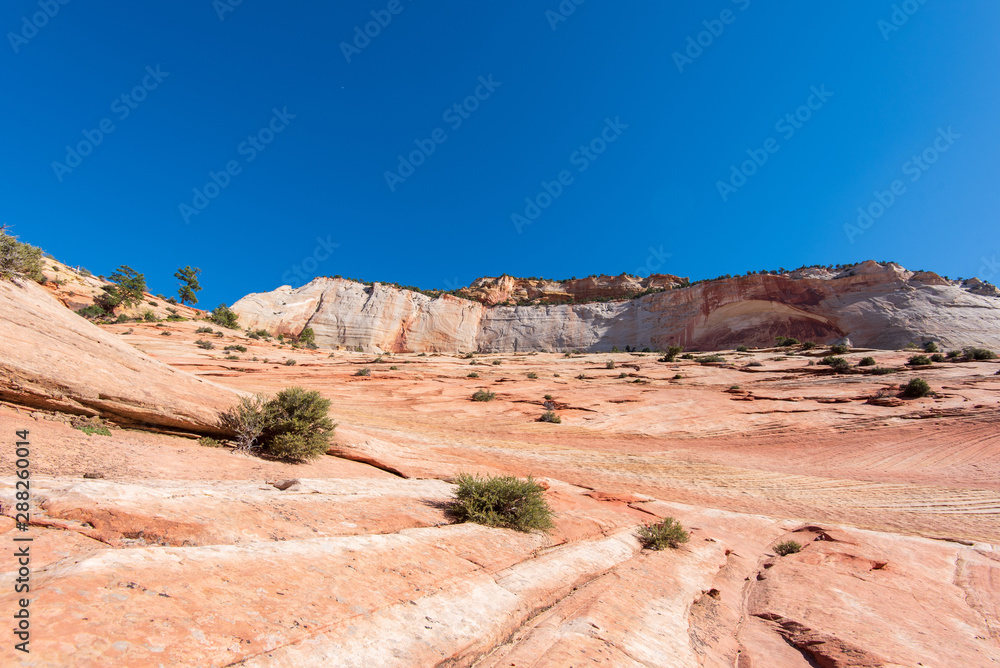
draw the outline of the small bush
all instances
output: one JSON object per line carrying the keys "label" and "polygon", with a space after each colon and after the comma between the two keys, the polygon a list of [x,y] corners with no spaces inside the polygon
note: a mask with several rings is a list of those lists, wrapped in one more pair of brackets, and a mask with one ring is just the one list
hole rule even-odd
{"label": "small bush", "polygon": [[789,337],[788,338],[779,336],[777,339],[777,345],[780,347],[788,347],[800,344],[797,339]]}
{"label": "small bush", "polygon": [[780,556],[786,556],[790,554],[797,553],[802,550],[802,545],[796,541],[792,540],[788,540],[777,544],[773,548],[774,552]]}
{"label": "small bush", "polygon": [[494,360],[493,359],[492,364],[498,366],[502,364],[502,360],[498,360]]}
{"label": "small bush", "polygon": [[195,344],[199,347],[207,350],[216,348],[212,342],[199,339],[200,340],[196,340]]}
{"label": "small bush", "polygon": [[877,366],[872,369],[870,373],[874,375],[887,375],[896,372],[896,369],[892,368],[882,367]]}
{"label": "small bush", "polygon": [[759,361],[755,360],[750,362],[746,365],[749,367],[761,367],[764,365]]}
{"label": "small bush", "polygon": [[606,369],[607,369],[611,370],[616,368],[615,362],[612,360],[608,360],[606,363]]}
{"label": "small bush", "polygon": [[691,360],[696,359],[694,355],[690,353],[686,353],[682,355],[681,354],[681,359]]}
{"label": "small bush", "polygon": [[[663,357],[657,360],[661,362],[671,363],[675,361],[677,356],[683,351],[683,347],[679,346],[669,346],[665,352]],[[689,356],[685,356],[686,358],[690,358]]]}
{"label": "small bush", "polygon": [[400,368],[397,366],[391,366],[390,365],[389,370],[396,371]]}
{"label": "small bush", "polygon": [[849,352],[850,348],[849,346],[842,344],[837,344],[830,346],[830,352],[836,355],[840,355]]}
{"label": "small bush", "polygon": [[297,364],[297,360],[290,358],[284,362],[284,365],[289,366],[293,366]]}
{"label": "small bush", "polygon": [[240,357],[231,353],[226,355],[224,359],[229,360],[238,360],[241,358]]}
{"label": "small bush", "polygon": [[7,234],[4,226],[0,224],[0,280],[13,280],[21,277],[41,283],[45,279],[42,270],[42,249],[18,241],[16,237]]}
{"label": "small bush", "polygon": [[851,367],[845,358],[833,356],[828,356],[820,360],[820,364],[830,366],[836,371],[843,371]]}
{"label": "small bush", "polygon": [[474,372],[470,372],[466,377],[475,379],[480,377],[478,373]]}
{"label": "small bush", "polygon": [[77,310],[76,313],[82,317],[89,319],[105,317],[106,313],[100,306],[94,304]]}
{"label": "small bush", "polygon": [[478,478],[463,473],[456,479],[457,487],[454,499],[447,512],[458,522],[472,522],[494,527],[511,529],[524,532],[536,530],[547,531],[553,527],[551,510],[544,496],[544,488],[531,478],[524,480],[508,476]]}
{"label": "small bush", "polygon": [[860,367],[875,366],[876,364],[874,357],[866,356],[861,359],[858,363],[859,368]]}
{"label": "small bush", "polygon": [[213,335],[217,338],[224,338],[225,334],[224,333],[220,331],[216,331]]}
{"label": "small bush", "polygon": [[557,415],[554,411],[548,410],[543,413],[538,419],[539,422],[557,423],[561,423],[561,417]]}
{"label": "small bush", "polygon": [[221,304],[211,312],[210,318],[214,324],[231,329],[238,329],[238,315],[224,304]]}
{"label": "small bush", "polygon": [[939,348],[935,342],[931,341],[924,344],[923,348],[926,353],[935,353],[939,352]]}
{"label": "small bush", "polygon": [[684,530],[681,524],[673,518],[667,517],[656,523],[645,525],[638,530],[636,535],[644,548],[655,550],[661,550],[667,547],[678,548],[680,544],[688,542],[690,536],[688,532]]}
{"label": "small bush", "polygon": [[179,315],[171,314],[167,316],[166,320],[172,322],[177,322],[186,321],[187,319]]}
{"label": "small bush", "polygon": [[229,351],[236,351],[244,353],[248,352],[247,351],[247,347],[240,345],[229,345],[224,348],[224,350]]}
{"label": "small bush", "polygon": [[198,440],[199,445],[206,447],[218,448],[223,446],[221,442],[213,438],[205,436]]}
{"label": "small bush", "polygon": [[963,349],[963,357],[968,360],[973,360],[980,361],[996,359],[997,355],[992,351],[987,349],[971,347],[967,347]]}
{"label": "small bush", "polygon": [[811,341],[807,341],[802,344],[802,348],[805,350],[809,350],[813,349],[817,347],[816,343]]}
{"label": "small bush", "polygon": [[298,462],[319,457],[327,452],[336,426],[328,416],[331,401],[323,398],[317,391],[309,391],[297,386],[280,391],[277,396],[266,403],[264,410],[265,418],[263,431],[261,435],[262,449],[269,455],[279,459]]}
{"label": "small bush", "polygon": [[934,353],[930,358],[932,362],[937,363],[941,363],[945,361],[945,356],[939,353]]}
{"label": "small bush", "polygon": [[675,374],[673,377],[674,380],[678,380],[683,378],[684,377],[680,374]]}
{"label": "small bush", "polygon": [[621,372],[618,376],[619,379],[624,379],[628,377],[628,373],[626,372]]}
{"label": "small bush", "polygon": [[733,384],[735,385],[731,385],[729,389],[732,390],[739,390],[740,388],[741,387],[737,384]]}
{"label": "small bush", "polygon": [[159,319],[153,310],[145,310],[142,315],[143,319],[147,322],[158,322]]}
{"label": "small bush", "polygon": [[912,366],[924,366],[932,364],[932,362],[927,356],[921,355],[916,355],[910,357],[907,362],[907,365]]}
{"label": "small bush", "polygon": [[543,398],[547,401],[551,401],[553,398],[553,396],[549,394],[545,394]]}
{"label": "small bush", "polygon": [[539,375],[535,372],[530,372],[526,375],[528,379],[537,379]]}
{"label": "small bush", "polygon": [[702,364],[724,362],[725,358],[721,355],[717,354],[712,354],[699,357],[695,360]]}
{"label": "small bush", "polygon": [[110,431],[106,426],[100,425],[84,425],[75,428],[88,435],[93,435],[95,434],[105,436],[110,436],[112,435]]}
{"label": "small bush", "polygon": [[582,373],[575,377],[579,380],[585,380],[588,378],[585,376],[586,375]]}
{"label": "small bush", "polygon": [[495,397],[495,393],[489,391],[483,390],[477,390],[472,397],[472,401],[479,402],[487,402],[492,401]]}
{"label": "small bush", "polygon": [[196,329],[194,333],[199,334],[205,333],[206,334],[210,334],[214,333],[214,329],[210,327],[205,326],[201,326]]}
{"label": "small bush", "polygon": [[926,396],[930,393],[930,387],[927,382],[920,378],[912,378],[903,389],[903,395],[912,398],[920,398]]}
{"label": "small bush", "polygon": [[161,331],[161,336],[172,336],[172,332],[168,331],[163,331],[162,333]]}
{"label": "small bush", "polygon": [[353,374],[356,377],[368,377],[372,374],[370,368],[366,367],[361,369],[360,369]]}
{"label": "small bush", "polygon": [[736,352],[748,352],[749,348],[745,345],[739,345],[735,347]]}

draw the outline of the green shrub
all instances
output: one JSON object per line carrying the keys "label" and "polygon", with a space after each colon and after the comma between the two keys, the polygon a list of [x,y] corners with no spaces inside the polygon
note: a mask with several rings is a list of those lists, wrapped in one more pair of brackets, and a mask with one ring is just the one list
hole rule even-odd
{"label": "green shrub", "polygon": [[561,423],[561,417],[557,415],[554,411],[548,410],[543,413],[538,419],[539,422],[557,423]]}
{"label": "green shrub", "polygon": [[161,336],[172,336],[172,332],[168,331],[163,331],[162,333],[161,331]]}
{"label": "green shrub", "polygon": [[511,529],[524,532],[536,530],[547,531],[553,527],[552,512],[544,496],[544,488],[531,478],[524,480],[509,476],[488,477],[481,478],[462,473],[456,480],[457,488],[453,502],[449,505],[448,514],[458,522],[472,522],[494,527]]}
{"label": "green shrub", "polygon": [[240,345],[229,345],[225,346],[224,350],[229,351],[236,351],[244,353],[248,352],[247,351],[247,347]]}
{"label": "green shrub", "polygon": [[110,431],[106,426],[100,425],[84,425],[75,428],[89,435],[93,435],[95,434],[105,436],[110,436],[112,435]]}
{"label": "green shrub", "polygon": [[843,371],[851,367],[845,358],[833,356],[828,356],[821,359],[819,363],[823,365],[831,366],[836,371]]}
{"label": "green shrub", "polygon": [[725,358],[721,355],[717,354],[712,354],[699,357],[695,360],[702,364],[724,362]]}
{"label": "green shrub", "polygon": [[797,339],[789,337],[781,337],[780,335],[777,339],[777,345],[780,347],[788,347],[800,344]]}
{"label": "green shrub", "polygon": [[930,387],[927,382],[920,378],[912,378],[906,385],[903,390],[903,395],[907,397],[916,398],[927,396],[930,392]]}
{"label": "green shrub", "polygon": [[248,333],[248,338],[254,339],[256,340],[261,339],[270,340],[271,336],[267,330],[261,329],[257,329]]}
{"label": "green shrub", "polygon": [[780,556],[786,556],[790,554],[797,553],[802,550],[802,545],[796,541],[792,540],[788,540],[777,544],[773,548],[774,552]]}
{"label": "green shrub", "polygon": [[935,363],[941,363],[945,361],[945,356],[939,353],[934,353],[936,354],[931,355],[930,360]]}
{"label": "green shrub", "polygon": [[968,360],[974,360],[979,361],[996,359],[997,355],[992,351],[987,349],[971,347],[965,347],[962,352],[964,358]]}
{"label": "green shrub", "polygon": [[298,339],[301,344],[307,345],[311,343],[315,344],[315,333],[313,329],[309,327],[305,327],[300,333]]}
{"label": "green shrub", "polygon": [[910,357],[907,362],[907,365],[912,366],[922,366],[929,365],[933,362],[926,356],[922,355],[916,355]]}
{"label": "green shrub", "polygon": [[264,407],[264,427],[260,437],[262,451],[275,458],[291,461],[302,461],[319,457],[327,452],[336,425],[328,416],[331,401],[323,398],[317,391],[306,390],[300,387],[292,387],[279,392],[277,396],[267,402]]}
{"label": "green shrub", "polygon": [[667,547],[678,548],[680,544],[688,542],[690,535],[676,519],[667,517],[653,524],[647,524],[639,528],[636,535],[643,547],[648,549],[661,550]]}
{"label": "green shrub", "polygon": [[537,379],[539,375],[535,372],[530,372],[526,375],[528,379]]}
{"label": "green shrub", "polygon": [[201,326],[201,327],[196,328],[195,333],[199,334],[204,333],[210,334],[214,333],[214,332],[213,328],[205,326]]}
{"label": "green shrub", "polygon": [[492,363],[493,365],[497,365],[497,366],[502,364],[502,360],[496,359],[498,360],[493,360]]}
{"label": "green shrub", "polygon": [[741,387],[737,384],[733,384],[735,385],[731,385],[729,389],[732,390],[739,390],[740,388]]}
{"label": "green shrub", "polygon": [[615,362],[612,360],[608,360],[606,363],[606,369],[607,369],[611,370],[616,368]]}
{"label": "green shrub", "polygon": [[206,447],[218,448],[223,446],[221,442],[211,437],[206,436],[199,439],[198,441],[199,445]]}
{"label": "green shrub", "polygon": [[551,401],[553,398],[553,396],[549,394],[545,394],[543,398],[547,401]]}
{"label": "green shrub", "polygon": [[231,329],[239,329],[238,319],[238,315],[225,304],[220,304],[211,312],[210,319],[214,324]]}
{"label": "green shrub", "polygon": [[478,373],[476,372],[471,372],[465,377],[470,378],[478,378],[480,377]]}
{"label": "green shrub", "polygon": [[399,369],[399,367],[397,366],[391,366],[390,365],[389,370],[395,371]]}
{"label": "green shrub", "polygon": [[681,354],[681,359],[691,360],[696,359],[694,355],[690,353],[686,353],[682,355]]}
{"label": "green shrub", "polygon": [[739,345],[734,349],[738,352],[748,352],[749,348],[745,345]]}
{"label": "green shrub", "polygon": [[479,390],[474,393],[472,397],[472,401],[479,402],[487,402],[492,401],[495,397],[495,393],[489,391],[483,390]]}
{"label": "green shrub", "polygon": [[7,234],[5,226],[0,225],[0,279],[7,280],[13,280],[17,278],[24,278],[41,283],[44,279],[41,249],[18,241],[17,237]]}
{"label": "green shrub", "polygon": [[897,370],[893,368],[881,367],[876,366],[872,369],[870,373],[874,375],[886,375],[897,372]]}
{"label": "green shrub", "polygon": [[619,379],[624,379],[628,377],[628,373],[626,372],[621,372],[618,376]]}
{"label": "green shrub", "polygon": [[290,358],[284,362],[284,365],[289,366],[293,366],[297,364],[297,360]]}
{"label": "green shrub", "polygon": [[361,369],[360,369],[353,374],[356,377],[368,377],[372,374],[370,368],[366,367]]}
{"label": "green shrub", "polygon": [[836,355],[840,355],[849,352],[850,348],[849,346],[842,344],[836,344],[830,346],[830,352]]}
{"label": "green shrub", "polygon": [[935,353],[939,352],[939,348],[935,342],[931,341],[924,344],[923,350],[927,353]]}
{"label": "green shrub", "polygon": [[142,315],[143,320],[147,322],[158,322],[159,320],[154,311],[150,310],[145,310]]}
{"label": "green shrub", "polygon": [[680,374],[675,374],[673,377],[674,380],[678,380],[683,378],[684,377]]}
{"label": "green shrub", "polygon": [[176,314],[169,314],[166,319],[167,321],[176,322],[185,321],[188,319]]}
{"label": "green shrub", "polygon": [[105,311],[101,307],[96,304],[94,304],[77,310],[76,313],[82,317],[89,319],[102,317],[106,315]]}
{"label": "green shrub", "polygon": [[863,367],[872,366],[876,365],[875,357],[867,356],[861,359],[858,363],[858,366]]}
{"label": "green shrub", "polygon": [[809,350],[813,349],[817,347],[816,343],[811,341],[807,341],[802,344],[802,348],[805,350]]}
{"label": "green shrub", "polygon": [[200,340],[196,340],[195,344],[199,347],[207,350],[216,348],[212,342],[199,339]]}
{"label": "green shrub", "polygon": [[241,358],[240,357],[231,353],[226,355],[224,359],[229,360],[238,360]]}
{"label": "green shrub", "polygon": [[588,378],[584,375],[586,374],[580,373],[576,378],[579,380],[585,380]]}
{"label": "green shrub", "polygon": [[[671,363],[675,361],[677,356],[683,351],[683,346],[669,346],[665,352],[663,357],[657,361]],[[685,356],[685,358],[690,358],[694,356]]]}

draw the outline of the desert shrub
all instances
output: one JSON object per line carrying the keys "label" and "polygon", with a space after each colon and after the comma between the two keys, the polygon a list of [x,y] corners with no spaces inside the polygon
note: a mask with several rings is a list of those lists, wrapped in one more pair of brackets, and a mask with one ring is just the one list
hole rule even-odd
{"label": "desert shrub", "polygon": [[474,357],[474,353],[472,352],[468,352],[461,356],[465,359],[471,359]]}
{"label": "desert shrub", "polygon": [[691,360],[696,359],[694,355],[690,353],[686,353],[682,355],[681,354],[681,359]]}
{"label": "desert shrub", "polygon": [[493,365],[497,365],[498,366],[502,364],[502,360],[498,360],[500,359],[496,360],[493,360],[492,363]]}
{"label": "desert shrub", "polygon": [[974,360],[979,361],[996,359],[997,355],[992,351],[987,349],[971,347],[965,347],[962,352],[964,358],[968,360]]}
{"label": "desert shrub", "polygon": [[395,371],[399,369],[399,367],[397,366],[391,366],[390,365],[389,370]]}
{"label": "desert shrub", "polygon": [[146,288],[146,283],[144,275],[125,265],[120,265],[118,269],[110,275],[109,280],[115,285],[103,286],[104,294],[98,298],[102,300],[100,304],[109,312],[119,305],[129,307],[137,305],[143,301]]}
{"label": "desert shrub", "polygon": [[789,337],[782,337],[778,336],[777,339],[777,345],[780,347],[788,347],[800,344],[797,339]]}
{"label": "desert shrub", "polygon": [[887,375],[896,372],[896,369],[892,368],[882,367],[877,366],[872,369],[870,373],[874,375]]}
{"label": "desert shrub", "polygon": [[538,419],[539,422],[557,423],[561,423],[561,417],[551,410],[546,410]]}
{"label": "desert shrub", "polygon": [[678,380],[683,378],[684,377],[680,374],[675,374],[673,377],[674,380]]}
{"label": "desert shrub", "polygon": [[206,447],[218,448],[223,446],[221,442],[211,437],[206,436],[199,439],[198,441],[199,445]]}
{"label": "desert shrub", "polygon": [[199,339],[200,340],[196,340],[195,344],[199,347],[203,349],[209,350],[210,349],[214,349],[215,345],[211,342]]}
{"label": "desert shrub", "polygon": [[479,402],[487,402],[492,401],[495,397],[495,393],[485,390],[477,390],[472,397],[472,401]]}
{"label": "desert shrub", "polygon": [[608,360],[606,363],[606,369],[615,369],[616,367],[615,362],[612,360]]}
{"label": "desert shrub", "polygon": [[690,537],[688,532],[684,530],[681,524],[673,518],[667,517],[653,524],[647,524],[639,528],[636,535],[644,548],[655,550],[661,550],[667,547],[676,548],[681,544],[688,542]]}
{"label": "desert shrub", "polygon": [[739,345],[734,349],[738,352],[748,352],[749,348],[745,345]]}
{"label": "desert shrub", "polygon": [[238,345],[234,344],[234,345],[225,346],[224,350],[229,351],[236,351],[244,353],[248,352],[246,346]]}
{"label": "desert shrub", "polygon": [[807,341],[802,344],[802,348],[805,350],[809,350],[813,349],[817,347],[816,343],[811,341]]}
{"label": "desert shrub", "polygon": [[162,333],[161,331],[161,336],[172,336],[172,332],[168,331],[163,331]]}
{"label": "desert shrub", "polygon": [[732,390],[739,390],[740,388],[741,387],[737,384],[733,384],[735,385],[731,385],[729,389]]}
{"label": "desert shrub", "polygon": [[172,297],[169,297],[165,300],[169,303],[174,305],[178,304],[178,302],[176,298]]}
{"label": "desert shrub", "polygon": [[150,310],[145,310],[142,315],[143,320],[147,322],[158,322],[159,320],[154,311]]}
{"label": "desert shrub", "polygon": [[478,378],[480,377],[478,373],[475,372],[471,372],[465,377],[470,378]]}
{"label": "desert shrub", "polygon": [[623,379],[628,377],[628,373],[626,372],[621,372],[618,376],[619,379]]}
{"label": "desert shrub", "polygon": [[755,360],[750,362],[746,365],[749,367],[761,367],[764,365],[759,361]]}
{"label": "desert shrub", "polygon": [[236,355],[231,353],[226,355],[224,359],[229,360],[237,360],[241,359]]}
{"label": "desert shrub", "polygon": [[774,552],[780,556],[786,556],[801,551],[802,545],[796,541],[792,540],[788,540],[777,544],[773,548]]}
{"label": "desert shrub", "polygon": [[876,365],[875,357],[867,356],[861,359],[858,363],[858,366],[863,367],[872,366]]}
{"label": "desert shrub", "polygon": [[936,354],[931,355],[930,360],[935,363],[941,363],[945,361],[945,356],[939,353],[934,353]]}
{"label": "desert shrub", "polygon": [[225,334],[221,331],[216,331],[213,335],[217,338],[224,338]]}
{"label": "desert shrub", "polygon": [[89,319],[102,317],[106,315],[105,311],[99,306],[95,304],[76,310],[76,313],[82,317]]}
{"label": "desert shrub", "polygon": [[261,329],[257,329],[248,333],[248,337],[252,339],[261,339],[270,340],[271,336],[267,330]]}
{"label": "desert shrub", "polygon": [[317,391],[306,390],[300,387],[292,387],[281,391],[264,405],[264,427],[260,437],[262,451],[275,458],[291,461],[302,461],[321,456],[329,449],[332,436],[336,426],[328,416],[331,401],[323,398]]}
{"label": "desert shrub", "polygon": [[828,356],[821,359],[819,363],[822,365],[826,365],[831,367],[836,371],[841,371],[846,370],[850,365],[845,358],[833,356]]}
{"label": "desert shrub", "polygon": [[932,362],[927,356],[923,355],[916,355],[910,357],[907,362],[907,365],[912,366],[921,366],[930,365]]}
{"label": "desert shrub", "polygon": [[[677,356],[683,351],[683,347],[679,346],[669,346],[662,357],[657,361],[670,363],[675,361]],[[685,356],[687,358],[691,357]]]}
{"label": "desert shrub", "polygon": [[210,334],[214,333],[214,329],[210,327],[204,326],[196,328],[195,333],[199,334],[204,333]]}
{"label": "desert shrub", "polygon": [[483,478],[462,474],[456,479],[457,487],[454,499],[449,507],[448,514],[458,522],[472,522],[499,528],[506,528],[524,532],[536,530],[547,531],[553,527],[551,510],[544,496],[544,488],[530,477],[525,480],[510,476],[487,477]]}
{"label": "desert shrub", "polygon": [[210,315],[210,319],[214,324],[231,329],[238,329],[238,315],[225,304],[221,304],[214,309]]}
{"label": "desert shrub", "polygon": [[186,321],[187,319],[179,315],[175,314],[169,314],[166,319],[168,321],[175,322]]}
{"label": "desert shrub", "polygon": [[539,375],[535,372],[530,372],[526,375],[528,379],[537,379]]}
{"label": "desert shrub", "polygon": [[702,364],[724,362],[725,358],[721,355],[717,354],[712,354],[699,357],[695,360]]}
{"label": "desert shrub", "polygon": [[293,366],[297,364],[297,360],[290,358],[284,362],[284,365],[289,366]]}
{"label": "desert shrub", "polygon": [[585,380],[588,378],[585,376],[586,375],[582,373],[575,377],[579,380]]}
{"label": "desert shrub", "polygon": [[939,352],[939,348],[935,342],[931,341],[924,344],[923,348],[925,353],[935,353]]}
{"label": "desert shrub", "polygon": [[131,321],[133,320],[124,314],[119,314],[115,321],[116,323],[121,324],[126,323]]}
{"label": "desert shrub", "polygon": [[361,369],[360,369],[353,374],[356,377],[368,377],[372,374],[370,368],[366,367]]}
{"label": "desert shrub", "polygon": [[551,401],[553,398],[553,396],[549,394],[545,394],[543,398],[547,401]]}
{"label": "desert shrub", "polygon": [[300,333],[298,339],[301,344],[306,345],[311,343],[315,344],[315,333],[313,329],[309,327],[305,327]]}
{"label": "desert shrub", "polygon": [[849,352],[850,348],[849,346],[842,344],[836,344],[830,346],[830,352],[835,355],[840,355]]}
{"label": "desert shrub", "polygon": [[110,436],[112,435],[110,431],[106,426],[100,425],[82,425],[75,428],[90,436],[95,434],[105,436]]}
{"label": "desert shrub", "polygon": [[913,378],[903,387],[903,395],[907,397],[916,398],[927,396],[930,392],[930,387],[927,382],[920,378]]}

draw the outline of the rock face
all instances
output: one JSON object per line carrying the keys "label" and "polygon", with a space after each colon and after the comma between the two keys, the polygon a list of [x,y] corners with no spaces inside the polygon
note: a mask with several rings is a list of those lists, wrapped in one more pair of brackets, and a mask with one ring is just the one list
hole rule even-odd
{"label": "rock face", "polygon": [[3,353],[0,357],[0,399],[31,407],[106,418],[123,425],[143,425],[153,429],[222,435],[216,424],[218,411],[236,403],[237,393],[170,367],[136,350],[116,337],[68,310],[43,288],[32,282],[17,283],[2,281],[0,285],[0,337]]}
{"label": "rock face", "polygon": [[[295,336],[306,326],[313,328],[319,346],[395,352],[475,351],[498,352],[576,349],[595,353],[628,346],[656,349],[675,344],[694,350],[730,348],[737,345],[768,346],[780,335],[827,344],[846,339],[854,346],[893,349],[932,340],[949,349],[970,345],[1000,347],[1000,299],[945,279],[931,272],[910,272],[897,265],[869,261],[837,273],[826,270],[804,270],[783,274],[759,274],[705,282],[681,289],[677,277],[657,276],[643,282],[620,277],[602,277],[562,283],[504,278],[478,280],[466,292],[481,301],[446,295],[433,297],[376,283],[370,286],[341,279],[320,278],[297,290],[286,286],[272,292],[247,295],[233,306],[243,325]],[[621,299],[569,304],[541,304],[565,299]],[[508,301],[535,301],[539,305],[499,306]],[[626,300],[648,288],[665,290]]]}

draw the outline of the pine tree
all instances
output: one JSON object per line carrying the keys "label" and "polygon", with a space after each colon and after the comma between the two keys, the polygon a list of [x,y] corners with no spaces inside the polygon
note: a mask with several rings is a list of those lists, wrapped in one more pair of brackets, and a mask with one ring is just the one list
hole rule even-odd
{"label": "pine tree", "polygon": [[187,303],[194,305],[198,303],[198,299],[195,293],[202,289],[198,280],[201,271],[200,268],[193,268],[189,266],[185,266],[184,268],[180,268],[173,276],[183,282],[178,289],[178,293],[181,303]]}

